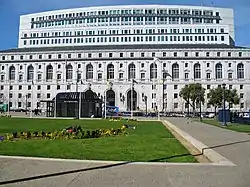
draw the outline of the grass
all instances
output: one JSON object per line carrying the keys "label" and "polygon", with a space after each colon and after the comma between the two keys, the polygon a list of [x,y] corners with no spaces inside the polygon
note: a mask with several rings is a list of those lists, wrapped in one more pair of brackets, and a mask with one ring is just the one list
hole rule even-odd
{"label": "grass", "polygon": [[[55,140],[20,140],[13,142],[0,142],[0,155],[25,156],[41,157],[60,158],[85,159],[90,160],[103,160],[126,161],[150,161],[185,162],[197,162],[196,160],[160,122],[128,122],[131,124],[136,125],[136,130],[128,129],[129,134],[125,136],[121,136],[93,139]],[[40,131],[42,130],[47,132],[62,129],[74,125],[80,125],[82,129],[89,130],[103,128],[120,128],[125,121],[92,120],[73,120],[51,119],[32,119],[10,118],[1,117],[0,120],[0,135],[13,132],[30,131]]]}
{"label": "grass", "polygon": [[217,121],[213,119],[203,119],[202,122],[208,124],[223,128],[224,128],[235,131],[240,132],[244,132],[249,133],[250,131],[250,125],[239,124],[235,123],[227,123],[228,126],[226,127],[222,127],[222,125]]}

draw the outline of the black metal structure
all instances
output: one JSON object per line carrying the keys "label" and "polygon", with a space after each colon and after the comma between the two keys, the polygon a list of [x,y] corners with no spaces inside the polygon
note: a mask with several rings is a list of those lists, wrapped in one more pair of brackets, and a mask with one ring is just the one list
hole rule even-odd
{"label": "black metal structure", "polygon": [[[91,117],[93,114],[95,118],[103,117],[102,116],[102,100],[98,97],[96,93],[91,90],[87,90],[86,92],[67,92],[59,93],[56,95],[56,99],[55,98],[51,101],[42,101],[47,103],[47,114],[46,112],[47,117],[54,117],[55,101],[56,101],[56,116],[59,117],[74,117],[78,116],[79,112],[79,102],[81,102],[81,116],[79,117]],[[81,100],[80,98],[79,96],[81,96]]]}

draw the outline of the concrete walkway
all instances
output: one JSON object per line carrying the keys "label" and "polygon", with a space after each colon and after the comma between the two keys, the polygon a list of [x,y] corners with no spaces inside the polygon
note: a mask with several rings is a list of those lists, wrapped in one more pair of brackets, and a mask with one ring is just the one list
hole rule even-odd
{"label": "concrete walkway", "polygon": [[127,187],[185,187],[250,187],[250,136],[244,133],[240,133],[231,131],[189,120],[182,118],[165,118],[170,122],[189,134],[206,145],[216,147],[215,150],[222,155],[236,164],[236,167],[205,165],[194,164],[194,165],[148,164],[137,164],[123,163],[119,164],[105,163],[72,162],[56,161],[28,160],[4,158],[0,158],[0,186],[6,181],[10,183],[2,186],[50,186],[48,187],[57,186],[64,187],[68,186],[77,187],[83,186],[120,187],[118,186]]}

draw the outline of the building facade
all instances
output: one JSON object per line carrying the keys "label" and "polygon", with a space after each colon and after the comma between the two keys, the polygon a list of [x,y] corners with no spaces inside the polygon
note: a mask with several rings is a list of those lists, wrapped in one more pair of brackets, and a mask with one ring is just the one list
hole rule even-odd
{"label": "building facade", "polygon": [[[208,93],[210,89],[219,86],[225,83],[230,90],[236,88],[241,99],[239,105],[232,107],[248,110],[250,106],[250,99],[247,94],[250,90],[250,50],[243,47],[235,47],[234,42],[234,30],[233,13],[231,9],[204,7],[148,5],[141,6],[121,6],[82,8],[47,12],[25,15],[20,17],[19,48],[0,51],[0,102],[9,103],[11,109],[47,108],[40,101],[53,99],[57,93],[85,91],[90,88],[102,98],[106,97],[108,105],[117,106],[123,111],[130,111],[132,102],[133,110],[147,110],[152,111],[156,109],[167,111],[185,111],[185,101],[178,96],[181,88],[190,83],[200,82]],[[206,111],[213,111],[212,107],[208,105],[207,99],[202,109]]]}

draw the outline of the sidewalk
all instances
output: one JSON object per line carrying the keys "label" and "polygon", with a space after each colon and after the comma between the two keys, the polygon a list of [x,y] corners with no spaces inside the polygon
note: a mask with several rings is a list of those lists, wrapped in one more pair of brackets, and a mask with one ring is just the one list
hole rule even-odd
{"label": "sidewalk", "polygon": [[166,120],[170,122],[179,128],[192,136],[206,145],[210,147],[214,147],[213,149],[237,165],[242,167],[246,167],[250,169],[250,136],[246,133],[241,133],[225,129],[220,128],[189,119],[183,118],[166,118]]}

